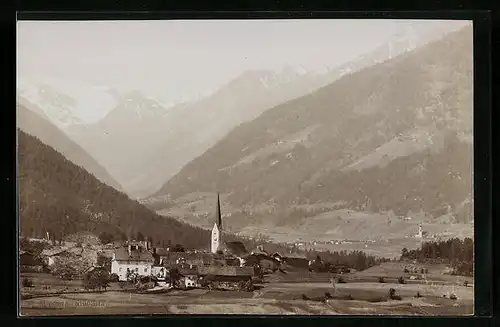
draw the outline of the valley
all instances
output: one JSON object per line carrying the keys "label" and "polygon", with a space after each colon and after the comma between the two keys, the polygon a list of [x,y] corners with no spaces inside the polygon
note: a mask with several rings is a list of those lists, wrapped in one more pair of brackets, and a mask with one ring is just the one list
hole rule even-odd
{"label": "valley", "polygon": [[[249,35],[240,43],[245,32],[260,30],[259,21],[241,23],[246,28],[218,30],[219,37],[187,42],[190,28],[216,31],[221,22],[187,22],[175,20],[117,28],[104,22],[75,25],[68,23],[61,29],[24,24],[24,67],[18,79],[17,123],[20,301],[21,315],[158,314],[313,314],[471,315],[474,311],[474,247],[473,28],[471,22],[371,20],[380,30],[375,37],[360,20],[360,30],[352,29],[352,35],[367,34],[358,47],[344,46],[353,40],[338,28],[346,21],[331,21],[334,51],[320,42],[319,31],[299,41],[277,36],[301,20],[268,23],[266,33]],[[80,30],[78,38],[65,34],[85,26],[89,30]],[[66,43],[51,47],[44,43],[60,40]]]}

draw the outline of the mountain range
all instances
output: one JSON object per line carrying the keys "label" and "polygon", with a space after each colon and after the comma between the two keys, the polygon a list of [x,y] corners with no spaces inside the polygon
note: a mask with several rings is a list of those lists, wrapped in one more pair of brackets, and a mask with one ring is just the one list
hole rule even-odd
{"label": "mountain range", "polygon": [[21,97],[17,105],[17,126],[24,132],[36,137],[46,144],[56,149],[69,160],[78,166],[83,167],[101,181],[119,190],[123,188],[120,185],[108,172],[105,168],[104,168],[80,146],[73,141],[61,130],[51,122],[44,118],[42,110]]}
{"label": "mountain range", "polygon": [[446,24],[435,23],[431,33],[416,25],[414,38],[395,36],[373,51],[344,64],[321,73],[310,72],[298,73],[295,68],[287,67],[279,72],[261,70],[247,71],[204,98],[168,107],[157,99],[151,98],[139,91],[119,91],[111,87],[99,88],[76,83],[46,81],[33,84],[21,83],[19,90],[21,98],[37,106],[41,115],[45,116],[67,134],[115,178],[128,195],[137,198],[147,197],[155,192],[168,180],[180,171],[182,167],[212,147],[234,128],[257,117],[268,109],[308,94],[346,75],[351,74],[413,49],[449,31],[450,27]]}
{"label": "mountain range", "polygon": [[175,174],[189,161],[200,155],[236,126],[244,122],[255,118],[267,109],[285,101],[304,95],[322,86],[326,82],[312,74],[300,75],[290,69],[278,74],[267,71],[248,71],[225,85],[212,95],[197,102],[181,104],[167,109],[158,101],[149,98],[138,92],[124,93],[120,98],[117,106],[98,122],[84,125],[74,125],[65,130],[69,136],[83,147],[105,167],[109,170],[131,196],[146,196],[158,190],[162,184]]}
{"label": "mountain range", "polygon": [[[334,203],[349,210],[369,212],[393,212],[401,216],[419,212],[433,220],[449,214],[454,222],[468,222],[473,219],[472,214],[472,27],[468,26],[424,46],[348,75],[312,93],[276,106],[257,117],[238,126],[200,156],[188,163],[153,196],[144,202],[159,209],[184,205],[197,194],[222,192],[228,207],[246,209],[264,205],[278,207],[302,206],[311,204]],[[271,215],[265,218],[276,226],[278,217]],[[248,224],[251,220],[236,222],[236,218],[231,218],[239,227]],[[306,217],[297,217],[302,222]]]}

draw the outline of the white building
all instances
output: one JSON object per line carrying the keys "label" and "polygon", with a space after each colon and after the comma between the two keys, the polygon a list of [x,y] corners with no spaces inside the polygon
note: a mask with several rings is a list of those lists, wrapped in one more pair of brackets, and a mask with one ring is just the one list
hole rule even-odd
{"label": "white building", "polygon": [[193,275],[188,275],[184,277],[184,284],[185,288],[195,288],[197,285],[197,276]]}
{"label": "white building", "polygon": [[154,261],[153,255],[149,252],[147,248],[136,245],[128,245],[127,247],[119,248],[114,252],[111,265],[111,273],[117,274],[120,281],[126,281],[129,274],[134,273],[140,276],[147,276],[151,275]]}

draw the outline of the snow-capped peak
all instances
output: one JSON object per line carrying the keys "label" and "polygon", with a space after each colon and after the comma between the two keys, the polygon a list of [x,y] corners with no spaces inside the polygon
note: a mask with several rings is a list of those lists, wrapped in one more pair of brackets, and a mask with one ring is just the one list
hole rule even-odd
{"label": "snow-capped peak", "polygon": [[63,129],[69,126],[77,124],[86,124],[96,122],[102,118],[114,107],[116,103],[110,95],[102,89],[102,88],[73,81],[50,78],[37,79],[20,77],[18,80],[18,92],[19,96],[25,99],[42,110],[49,119]]}
{"label": "snow-capped peak", "polygon": [[140,91],[136,90],[130,90],[132,91],[127,91],[120,94],[119,106],[125,110],[132,112],[140,118],[148,117],[152,117],[165,114],[165,105],[159,100],[151,96],[145,94]]}

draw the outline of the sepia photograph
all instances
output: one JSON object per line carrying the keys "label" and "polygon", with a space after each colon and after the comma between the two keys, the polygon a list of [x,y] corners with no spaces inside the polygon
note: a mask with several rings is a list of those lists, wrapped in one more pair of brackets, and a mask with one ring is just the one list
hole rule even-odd
{"label": "sepia photograph", "polygon": [[473,55],[473,23],[466,20],[366,19],[309,19],[179,20],[17,20],[16,79],[18,230],[18,312],[20,316],[125,315],[377,315],[463,316],[474,314]]}

